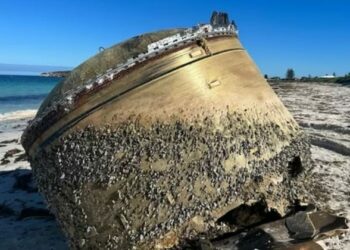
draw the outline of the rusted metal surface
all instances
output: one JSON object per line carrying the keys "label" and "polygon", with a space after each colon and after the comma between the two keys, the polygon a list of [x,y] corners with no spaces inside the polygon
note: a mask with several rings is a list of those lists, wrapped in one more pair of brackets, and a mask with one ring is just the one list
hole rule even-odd
{"label": "rusted metal surface", "polygon": [[[136,65],[115,78],[78,96],[72,108],[52,122],[31,137],[28,130],[25,144],[38,184],[70,239],[73,249],[130,249],[134,247],[141,249],[160,249],[182,246],[185,240],[196,239],[201,235],[215,235],[225,233],[228,228],[217,221],[229,211],[243,203],[251,203],[263,199],[269,207],[284,215],[295,201],[305,199],[302,184],[310,167],[310,155],[309,146],[297,124],[262,76],[258,69],[236,36],[225,36],[212,39],[202,39],[197,42],[167,52],[152,59]],[[301,162],[298,167],[293,162]]]}

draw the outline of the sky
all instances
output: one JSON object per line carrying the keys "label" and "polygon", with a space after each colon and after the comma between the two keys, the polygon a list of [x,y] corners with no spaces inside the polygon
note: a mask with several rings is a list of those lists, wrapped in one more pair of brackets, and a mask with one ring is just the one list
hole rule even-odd
{"label": "sky", "polygon": [[131,1],[109,0],[32,0],[28,1],[20,0],[0,0],[0,64],[43,65],[66,67],[75,67],[98,52],[99,47],[109,47],[133,36],[147,32],[170,28],[183,27],[190,27],[196,24],[209,22],[211,12],[215,10],[228,12],[231,19],[235,20],[240,30],[240,38],[242,43],[263,73],[272,76],[283,76],[288,68],[293,68],[298,76],[335,74],[340,75],[350,72],[350,14],[350,0],[202,0],[181,0],[163,1],[155,0],[147,1],[135,0]]}

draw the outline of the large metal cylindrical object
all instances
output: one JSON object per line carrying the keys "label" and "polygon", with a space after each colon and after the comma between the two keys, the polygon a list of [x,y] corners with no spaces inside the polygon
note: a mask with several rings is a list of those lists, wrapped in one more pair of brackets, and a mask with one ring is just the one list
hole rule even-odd
{"label": "large metal cylindrical object", "polygon": [[[73,248],[100,249],[128,249],[133,246],[142,249],[161,249],[180,245],[184,240],[193,239],[202,234],[213,234],[224,230],[216,221],[227,212],[241,204],[262,200],[281,214],[285,214],[289,206],[300,197],[298,184],[309,164],[309,147],[296,122],[267,83],[235,35],[204,38],[166,52],[131,69],[104,87],[81,97],[73,109],[43,129],[33,126],[29,128],[23,138],[39,186],[68,236]],[[77,69],[80,75],[90,74],[87,69],[93,68],[91,61]],[[66,86],[77,81],[72,72],[71,78],[66,79]],[[126,42],[123,49],[129,50],[133,43]],[[111,51],[105,50],[104,57],[110,59]],[[146,35],[135,39],[147,39]]]}

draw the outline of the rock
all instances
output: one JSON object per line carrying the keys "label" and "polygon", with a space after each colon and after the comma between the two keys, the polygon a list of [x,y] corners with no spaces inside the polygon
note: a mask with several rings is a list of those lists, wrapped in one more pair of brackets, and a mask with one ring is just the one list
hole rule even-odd
{"label": "rock", "polygon": [[317,234],[320,235],[331,232],[337,230],[343,230],[348,229],[347,220],[346,218],[337,216],[336,216],[322,211],[318,211],[313,213],[308,213],[309,219],[314,227]]}
{"label": "rock", "polygon": [[7,144],[14,143],[18,143],[18,140],[16,139],[12,139],[14,140],[5,140],[0,142],[0,143]]}
{"label": "rock", "polygon": [[198,244],[199,246],[197,247],[201,250],[215,250],[215,249],[212,244],[209,240],[199,240]]}
{"label": "rock", "polygon": [[22,151],[16,148],[14,149],[8,150],[5,154],[3,158],[6,158],[4,159],[11,157],[12,157],[16,154],[21,152]]}
{"label": "rock", "polygon": [[3,158],[0,163],[0,165],[5,165],[11,162],[10,161],[10,160]]}
{"label": "rock", "polygon": [[314,250],[319,250],[323,248],[317,243],[317,238],[326,234],[328,235],[341,234],[343,229],[348,229],[344,218],[330,215],[323,212],[308,212],[300,211],[286,218],[253,227],[247,231],[243,230],[238,232],[224,235],[218,238],[210,241],[216,250],[243,249],[270,249],[293,250],[305,249]]}
{"label": "rock", "polygon": [[314,228],[312,223],[309,218],[308,214],[305,212],[299,212],[293,216],[286,219],[286,225],[292,237],[295,239],[301,240],[308,239],[312,238],[316,233],[315,228]]}
{"label": "rock", "polygon": [[63,78],[67,77],[70,73],[72,71],[55,71],[51,72],[45,72],[41,73],[41,76],[48,77],[58,77]]}
{"label": "rock", "polygon": [[26,153],[23,153],[21,154],[15,158],[14,162],[17,163],[15,162],[23,161],[27,161],[28,160],[27,155]]}
{"label": "rock", "polygon": [[289,231],[291,236],[295,239],[299,240],[308,239],[315,237],[315,235],[333,231],[334,230],[340,230],[348,228],[345,218],[332,215],[321,211],[315,212],[299,212],[293,216],[286,218],[286,225]]}

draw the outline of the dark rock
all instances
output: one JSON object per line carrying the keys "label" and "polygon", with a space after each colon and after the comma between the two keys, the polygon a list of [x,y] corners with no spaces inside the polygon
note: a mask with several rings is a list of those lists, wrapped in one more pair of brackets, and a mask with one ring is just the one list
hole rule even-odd
{"label": "dark rock", "polygon": [[12,157],[16,154],[21,152],[21,150],[15,148],[15,149],[8,150],[5,154],[3,158],[5,159],[11,157]]}
{"label": "dark rock", "polygon": [[341,234],[343,229],[347,229],[345,218],[334,216],[324,212],[306,212],[302,211],[283,219],[278,220],[249,229],[248,231],[244,230],[223,235],[211,241],[212,244],[216,250],[231,249],[279,249],[298,250],[302,249],[317,250],[323,249],[312,239],[319,236],[332,235],[332,236]]}
{"label": "dark rock", "polygon": [[316,233],[311,220],[309,218],[308,214],[305,212],[298,212],[298,213],[286,219],[286,225],[292,237],[299,240],[308,239],[312,238],[315,234]]}
{"label": "dark rock", "polygon": [[15,158],[14,162],[25,161],[29,160],[27,158],[27,154],[25,153],[23,153],[21,154]]}
{"label": "dark rock", "polygon": [[4,144],[17,143],[18,143],[18,140],[16,139],[12,139],[14,140],[5,140],[0,142],[0,143]]}
{"label": "dark rock", "polygon": [[347,222],[346,218],[342,217],[335,216],[327,213],[326,212],[318,211],[319,212],[311,213],[309,214],[309,218],[313,225],[317,233],[324,233],[338,229],[348,229]]}
{"label": "dark rock", "polygon": [[0,165],[5,165],[11,162],[7,159],[3,158],[0,163]]}
{"label": "dark rock", "polygon": [[272,249],[273,243],[274,241],[272,237],[267,233],[260,229],[256,229],[249,232],[243,237],[237,241],[237,249],[244,250],[259,249],[263,250]]}
{"label": "dark rock", "polygon": [[199,246],[197,247],[201,250],[215,250],[214,246],[213,246],[209,240],[200,240],[198,243]]}

